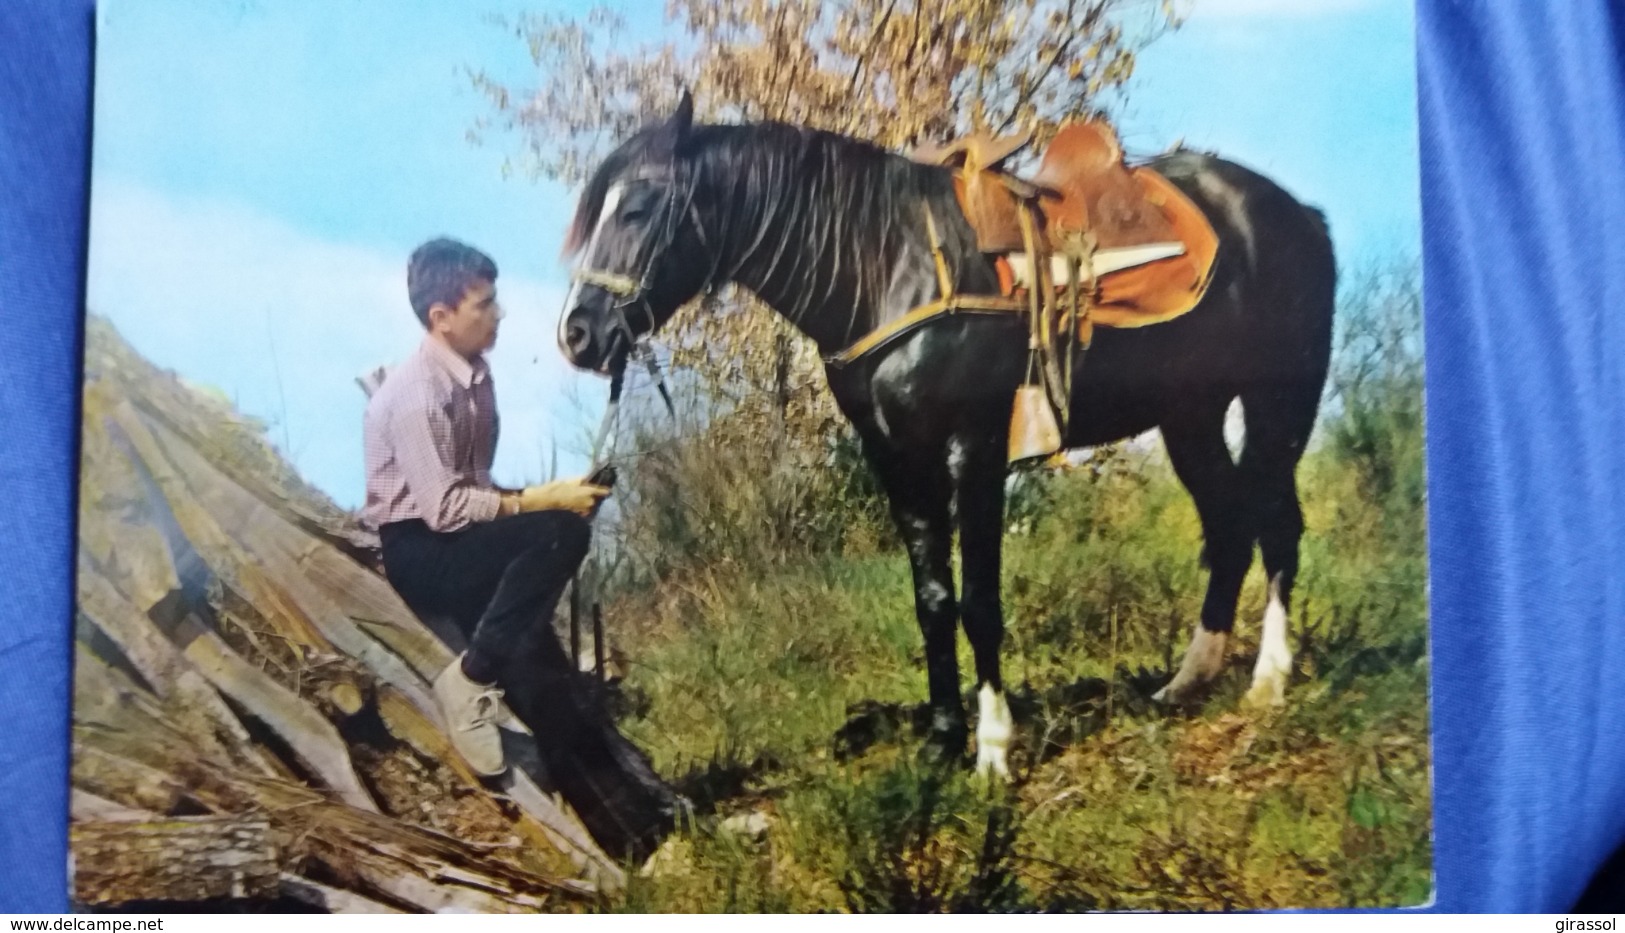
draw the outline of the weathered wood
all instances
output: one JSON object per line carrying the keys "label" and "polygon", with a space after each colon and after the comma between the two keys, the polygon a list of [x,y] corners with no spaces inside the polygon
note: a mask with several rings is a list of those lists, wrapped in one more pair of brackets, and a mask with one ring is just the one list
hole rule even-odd
{"label": "weathered wood", "polygon": [[101,632],[117,645],[131,665],[151,684],[179,725],[192,731],[209,745],[267,774],[273,773],[272,767],[235,715],[212,686],[162,633],[100,573],[81,547],[79,554],[77,588],[80,612]]}
{"label": "weathered wood", "polygon": [[74,786],[70,791],[70,818],[75,821],[146,821],[155,819],[159,815],[150,811],[125,806],[90,793]]}
{"label": "weathered wood", "polygon": [[[429,684],[454,655],[390,588],[352,519],[299,479],[263,437],[263,426],[235,415],[226,401],[152,367],[122,344],[103,321],[87,331],[74,754],[75,813],[79,822],[170,824],[172,817],[263,820],[278,864],[278,892],[318,899],[329,909],[531,910],[622,886],[624,876],[562,800],[541,789],[536,739],[515,734],[517,766],[499,787],[472,774],[447,740]],[[593,772],[568,784],[589,807],[647,809],[611,775],[601,785]],[[460,840],[437,830],[442,827],[489,843]],[[552,707],[531,702],[528,717]]]}
{"label": "weathered wood", "polygon": [[[602,891],[620,890],[625,884],[624,872],[603,852],[565,804],[543,791],[522,770],[511,768],[501,779],[503,791],[525,814],[514,826],[532,844],[549,846],[563,852]],[[467,783],[478,784],[480,780],[467,766],[438,727],[402,697],[387,689],[380,692],[378,702],[380,715],[392,734],[411,745],[425,756],[445,763]]]}
{"label": "weathered wood", "polygon": [[[284,866],[317,865],[340,886],[422,909],[529,909],[539,899],[555,896],[576,898],[593,889],[516,865],[519,854],[465,842],[431,829],[405,824],[381,814],[349,806],[301,784],[248,772],[198,754],[188,736],[173,731],[154,705],[113,699],[96,722],[74,726],[74,781],[77,786],[106,800],[159,813],[180,810],[262,814],[270,823]],[[553,850],[539,830],[531,829],[532,840]],[[108,671],[94,679],[116,683],[117,671]],[[494,903],[479,894],[465,894],[467,887],[498,898]],[[402,882],[395,877],[404,872],[415,877]],[[524,836],[524,825],[514,826]]]}
{"label": "weathered wood", "polygon": [[206,760],[175,763],[173,771],[156,771],[124,754],[163,758],[167,753],[111,732],[80,732],[76,746],[76,771],[79,762],[92,763],[98,790],[111,800],[126,801],[148,791],[147,782],[155,780],[173,793],[185,789],[210,808],[229,808],[264,815],[283,870],[300,865],[364,896],[427,911],[454,910],[508,912],[538,909],[554,898],[576,899],[589,895],[593,889],[541,875],[492,856],[490,847],[472,845],[433,830],[412,826],[328,799],[301,785],[221,768]]}
{"label": "weathered wood", "polygon": [[[393,664],[378,672],[389,682],[404,689],[414,680],[397,669],[403,659],[423,686],[449,664],[451,653],[433,637],[383,578],[325,543],[310,537],[236,484],[184,442],[157,425],[151,431],[158,448],[187,484],[188,494],[230,534],[237,551],[282,587],[292,603],[330,643],[356,657],[358,652],[377,652],[373,637],[387,645]],[[365,632],[356,626],[357,619],[369,625]],[[426,691],[418,699],[433,705]]]}
{"label": "weathered wood", "polygon": [[[211,757],[195,730],[185,731],[170,718],[157,699],[146,693],[79,643],[76,654],[72,786],[121,805],[161,815],[200,812],[207,809],[244,810],[252,805],[252,799],[240,796],[219,802],[225,806],[210,807],[176,775],[179,768],[189,761]],[[140,751],[135,755],[119,753],[126,747]]]}
{"label": "weathered wood", "polygon": [[103,387],[111,395],[132,399],[145,414],[162,420],[195,447],[227,470],[233,479],[262,498],[312,534],[355,548],[376,547],[376,539],[356,528],[343,511],[301,479],[265,438],[265,425],[238,413],[221,393],[189,383],[155,367],[126,344],[107,321],[93,314],[87,316],[85,343],[85,384]]}
{"label": "weathered wood", "polygon": [[236,701],[274,732],[286,743],[303,766],[352,806],[375,811],[378,807],[356,776],[345,744],[334,727],[314,709],[261,671],[241,659],[216,634],[205,633],[190,641],[184,654],[216,687]]}
{"label": "weathered wood", "polygon": [[[276,579],[285,585],[288,595],[338,648],[356,657],[415,707],[419,714],[444,729],[426,683],[453,660],[450,651],[433,637],[380,576],[358,565],[324,543],[313,542],[228,481],[180,440],[156,428],[152,434],[209,514],[223,516],[222,526],[234,530],[235,540]],[[587,833],[527,777],[520,776],[514,800],[545,828],[551,843],[564,849],[598,885],[611,889],[624,883],[624,874]],[[421,750],[465,774],[467,768],[443,736],[432,743],[418,743]],[[413,672],[401,671],[398,660],[405,660]],[[371,638],[388,645],[383,650]]]}
{"label": "weathered wood", "polygon": [[346,681],[333,684],[328,688],[327,693],[328,698],[335,708],[347,716],[353,716],[359,713],[364,707],[365,699],[359,686],[352,682]]}
{"label": "weathered wood", "polygon": [[[536,909],[551,892],[579,896],[584,889],[487,860],[481,850],[426,829],[403,826],[377,814],[369,797],[364,808],[344,807],[305,787],[227,768],[198,753],[191,738],[166,725],[159,704],[81,647],[80,672],[75,685],[84,692],[74,758],[74,784],[108,803],[160,814],[202,808],[228,812],[263,812],[276,824],[278,836],[299,842],[290,857],[319,859],[332,871],[353,874],[355,885],[422,910],[466,910],[493,912]],[[603,856],[583,833],[548,829],[531,817],[512,821],[521,837],[549,850],[564,849],[588,863]],[[402,698],[393,695],[384,707],[397,727],[443,759],[462,763],[438,731]],[[260,678],[263,682],[246,691],[223,687],[242,703],[262,708],[266,698],[255,693],[279,689],[262,674],[238,671],[221,680]],[[223,652],[224,645],[213,635],[203,635],[189,645],[189,655],[205,648]],[[480,786],[469,774],[470,788]],[[214,672],[206,660],[199,667]]]}
{"label": "weathered wood", "polygon": [[153,510],[133,464],[113,442],[104,427],[104,417],[118,403],[105,386],[88,381],[84,391],[78,537],[79,549],[88,555],[93,565],[120,580],[123,595],[143,611],[180,584],[161,531],[152,525]]}
{"label": "weathered wood", "polygon": [[[296,606],[289,605],[280,588],[270,580],[198,500],[186,476],[170,461],[169,450],[186,453],[197,462],[206,463],[182,441],[166,449],[130,402],[120,402],[108,414],[109,430],[115,430],[139,456],[138,469],[146,471],[164,501],[153,505],[166,509],[192,549],[203,559],[212,573],[263,610],[261,614],[278,625],[282,635],[297,643],[313,647],[327,647],[323,631]],[[212,473],[219,482],[230,483],[216,471]]]}
{"label": "weathered wood", "polygon": [[76,822],[69,828],[75,895],[82,903],[104,905],[139,900],[165,900],[180,901],[273,896],[280,885],[280,874],[270,839],[269,824],[264,818],[236,816],[205,816],[133,822]]}
{"label": "weathered wood", "polygon": [[[196,521],[209,543],[197,545],[206,558],[221,562],[214,568],[225,580],[239,577],[247,581],[243,595],[258,606],[272,600],[281,605],[271,616],[297,618],[310,626],[314,638],[360,662],[381,680],[405,691],[424,709],[434,705],[427,683],[445,664],[426,659],[409,659],[364,633],[344,610],[334,603],[332,594],[314,586],[303,568],[275,549],[249,547],[269,536],[293,534],[307,548],[311,541],[240,488],[182,440],[158,425],[145,435],[153,442],[149,455],[171,466],[175,482],[164,489],[173,502],[181,502],[188,514],[229,516],[225,524],[249,541],[246,545],[218,530],[212,517]],[[365,574],[368,583],[354,582],[356,587],[388,583],[352,562],[358,574]],[[402,605],[397,627],[421,626]]]}
{"label": "weathered wood", "polygon": [[[185,744],[192,736],[181,736],[161,721],[163,711],[150,699],[142,700],[139,690],[87,653],[81,663],[77,685],[84,693],[78,705],[79,722],[97,726],[92,743],[75,745],[75,783],[107,799],[161,813],[203,807],[233,810],[248,806],[304,808],[321,797],[314,794],[290,801],[285,793],[265,799],[244,795],[241,782],[203,780],[203,762],[193,760],[196,750]],[[542,851],[562,850],[587,871],[588,877],[608,888],[619,886],[619,871],[560,807],[526,780],[513,793],[524,814],[511,819],[515,832]],[[449,764],[480,799],[491,800],[479,781],[453,751],[435,723],[397,692],[385,687],[380,696],[380,711],[390,729],[430,758]],[[195,645],[218,644],[212,636],[194,641]],[[131,757],[122,758],[102,750],[110,746]],[[494,801],[487,806],[500,817],[501,809]]]}

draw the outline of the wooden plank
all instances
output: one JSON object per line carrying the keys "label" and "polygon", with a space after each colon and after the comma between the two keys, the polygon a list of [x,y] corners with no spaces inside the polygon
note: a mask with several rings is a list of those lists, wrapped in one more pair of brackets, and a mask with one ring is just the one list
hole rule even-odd
{"label": "wooden plank", "polygon": [[117,578],[123,595],[143,611],[180,585],[161,532],[152,525],[153,508],[129,458],[110,438],[103,418],[117,404],[104,387],[88,381],[84,392],[81,446],[78,545],[97,568]]}
{"label": "wooden plank", "polygon": [[72,773],[75,788],[135,811],[159,814],[166,814],[179,810],[190,795],[162,769],[108,755],[95,747],[85,747],[75,744]]}
{"label": "wooden plank", "polygon": [[355,633],[377,639],[409,666],[423,682],[429,682],[451,661],[451,653],[427,630],[384,579],[329,544],[309,535],[239,486],[179,438],[155,424],[152,435],[205,512],[216,517],[248,559],[286,589],[294,604],[335,644],[345,647],[358,620],[367,627]]}
{"label": "wooden plank", "polygon": [[[222,528],[210,511],[199,502],[185,476],[177,470],[134,406],[126,401],[115,406],[109,416],[119,432],[140,458],[139,467],[147,472],[164,499],[158,507],[166,507],[188,542],[215,575],[261,609],[267,620],[278,627],[280,634],[294,642],[312,647],[327,648],[327,640],[316,625],[295,607],[290,606],[277,587]],[[182,443],[175,446],[190,452],[191,448]]]}
{"label": "wooden plank", "polygon": [[574,882],[546,877],[492,856],[489,847],[476,846],[432,830],[406,824],[326,798],[307,787],[219,767],[210,761],[176,762],[172,773],[158,771],[127,755],[162,759],[174,753],[129,732],[79,729],[76,735],[76,762],[94,763],[92,767],[76,767],[76,782],[95,776],[94,792],[113,801],[131,800],[137,790],[129,784],[151,775],[174,790],[182,786],[210,806],[257,814],[267,820],[284,871],[295,865],[307,866],[362,896],[430,911],[516,912],[540,909],[556,897],[574,900],[591,896],[592,890]]}
{"label": "wooden plank", "polygon": [[154,819],[159,815],[151,811],[124,806],[73,786],[70,790],[70,818],[75,821],[146,821]]}
{"label": "wooden plank", "polygon": [[76,899],[86,904],[107,905],[141,900],[190,901],[218,898],[246,898],[275,896],[280,884],[280,873],[270,839],[269,824],[264,818],[237,816],[204,816],[143,821],[101,821],[75,822],[70,828],[71,868]]}
{"label": "wooden plank", "polygon": [[[260,609],[269,621],[292,627],[289,637],[349,655],[384,680],[409,693],[422,704],[433,705],[426,682],[396,655],[360,630],[348,616],[314,593],[297,568],[268,568],[223,531],[210,512],[220,499],[250,497],[180,438],[159,425],[151,430],[127,402],[115,412],[118,423],[147,463],[189,540],[218,576]],[[267,525],[285,524],[281,518],[273,515]]]}
{"label": "wooden plank", "polygon": [[242,706],[287,744],[302,766],[352,806],[376,812],[378,807],[356,776],[346,745],[335,728],[312,707],[257,668],[242,660],[216,634],[203,633],[189,643],[184,652],[202,674],[222,692]]}
{"label": "wooden plank", "polygon": [[602,892],[613,893],[623,890],[626,884],[625,873],[596,843],[563,801],[544,791],[524,772],[511,767],[503,779],[503,785],[512,800],[541,823],[556,846],[573,858],[591,883]]}
{"label": "wooden plank", "polygon": [[175,646],[93,566],[83,548],[79,553],[77,588],[80,612],[118,647],[136,670],[155,688],[176,723],[192,731],[200,740],[268,775],[273,769],[233,712],[216,691]]}

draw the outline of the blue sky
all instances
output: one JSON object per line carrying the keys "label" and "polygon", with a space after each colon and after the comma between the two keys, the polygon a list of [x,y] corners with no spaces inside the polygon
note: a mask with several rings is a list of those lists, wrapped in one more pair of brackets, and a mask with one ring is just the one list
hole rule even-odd
{"label": "blue sky", "polygon": [[[88,305],[111,319],[144,355],[196,383],[213,386],[273,426],[272,437],[306,476],[347,507],[362,501],[360,422],[364,401],[351,379],[372,366],[404,357],[422,335],[405,302],[404,261],[417,242],[447,232],[493,254],[508,318],[492,361],[505,428],[495,472],[500,483],[540,479],[557,443],[561,468],[575,468],[606,386],[565,368],[551,339],[566,281],[557,251],[574,195],[560,186],[502,175],[503,158],[518,142],[493,133],[478,147],[464,135],[486,106],[463,75],[469,65],[523,85],[530,69],[524,47],[487,18],[528,9],[516,2],[393,0],[107,0],[100,6]],[[1124,140],[1133,153],[1153,154],[1179,138],[1253,166],[1328,212],[1344,263],[1418,250],[1419,215],[1411,6],[1409,0],[1188,0],[1190,22],[1143,53],[1121,118]],[[637,34],[653,36],[662,28],[657,4],[631,14]],[[527,8],[579,13],[587,4],[550,2]]]}

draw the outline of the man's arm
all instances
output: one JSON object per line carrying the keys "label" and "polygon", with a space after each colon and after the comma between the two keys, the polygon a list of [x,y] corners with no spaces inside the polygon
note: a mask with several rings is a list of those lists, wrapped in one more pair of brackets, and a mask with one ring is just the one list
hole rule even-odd
{"label": "man's arm", "polygon": [[503,512],[502,496],[496,489],[477,485],[471,477],[459,474],[455,467],[452,424],[442,409],[426,398],[423,405],[398,410],[389,417],[389,428],[397,461],[426,524],[434,531],[443,532],[457,530],[475,522],[491,521]]}

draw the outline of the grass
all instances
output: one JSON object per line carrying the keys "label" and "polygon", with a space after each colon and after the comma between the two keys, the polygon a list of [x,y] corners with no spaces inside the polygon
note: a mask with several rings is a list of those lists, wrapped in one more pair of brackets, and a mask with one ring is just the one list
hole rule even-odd
{"label": "grass", "polygon": [[[1354,472],[1325,454],[1304,466],[1309,533],[1294,625],[1299,667],[1284,710],[1241,713],[1265,598],[1257,568],[1245,588],[1229,667],[1199,707],[1170,714],[1146,699],[1196,617],[1205,577],[1197,562],[1199,535],[1194,510],[1158,457],[1117,452],[1100,466],[1044,482],[1036,519],[1006,539],[1004,663],[1021,741],[1010,787],[989,787],[968,774],[927,771],[914,764],[925,678],[905,559],[891,550],[689,570],[623,598],[608,613],[634,659],[625,683],[625,729],[698,804],[703,817],[669,844],[616,908],[641,911],[1052,910],[1087,909],[1216,910],[1413,904],[1431,891],[1424,590],[1419,508],[1407,519],[1370,506]],[[771,826],[760,840],[720,829],[723,820],[744,813],[766,814]],[[962,670],[972,669],[961,638]]]}

